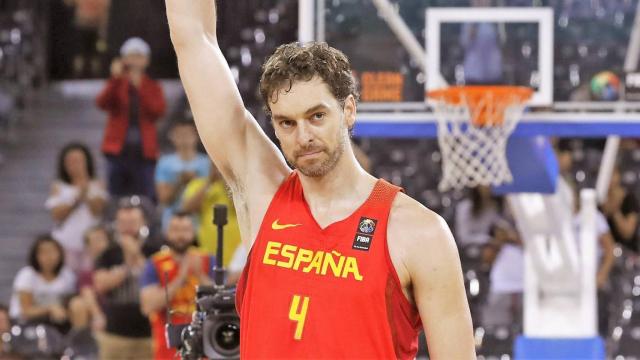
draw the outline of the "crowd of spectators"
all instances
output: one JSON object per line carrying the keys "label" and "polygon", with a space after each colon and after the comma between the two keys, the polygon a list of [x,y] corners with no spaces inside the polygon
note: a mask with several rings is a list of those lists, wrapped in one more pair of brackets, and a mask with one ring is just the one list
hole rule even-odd
{"label": "crowd of spectators", "polygon": [[15,276],[9,307],[0,307],[0,332],[8,332],[12,324],[25,327],[43,325],[51,332],[57,332],[67,340],[80,337],[94,344],[91,356],[103,359],[173,359],[176,351],[167,348],[164,333],[167,306],[176,314],[171,320],[175,323],[188,323],[195,308],[195,290],[197,285],[210,285],[217,246],[217,233],[212,224],[213,205],[224,204],[229,207],[229,225],[225,226],[224,264],[228,266],[235,258],[230,280],[237,278],[247,253],[242,247],[235,212],[224,181],[206,155],[200,152],[197,133],[193,120],[179,119],[171,124],[169,136],[174,151],[160,155],[156,128],[166,108],[161,86],[144,72],[150,61],[150,48],[141,38],[131,38],[122,45],[120,58],[114,60],[110,76],[96,100],[97,106],[106,112],[107,119],[102,150],[106,165],[104,181],[99,178],[96,158],[87,145],[77,141],[71,142],[62,148],[57,157],[56,171],[48,199],[42,199],[55,225],[46,233],[35,238],[25,265]]}
{"label": "crowd of spectators", "polygon": [[[468,190],[468,197],[457,203],[454,219],[454,227],[457,243],[459,247],[465,272],[472,271],[481,287],[485,287],[484,295],[477,305],[478,309],[474,314],[474,326],[483,328],[488,334],[499,328],[508,329],[508,334],[521,334],[523,330],[524,254],[523,247],[524,235],[519,232],[505,197],[493,195],[488,187],[480,186]],[[607,340],[613,330],[609,311],[611,294],[616,291],[611,282],[611,276],[617,252],[619,257],[622,252],[621,248],[625,248],[632,261],[637,261],[638,231],[638,219],[639,209],[634,194],[621,184],[620,172],[617,167],[613,173],[606,200],[597,210],[595,219],[597,266],[596,281],[598,300],[598,329],[601,336]],[[571,151],[560,144],[557,151],[560,174],[558,186],[567,187],[572,190],[574,202],[573,230],[578,252],[580,249],[580,203],[579,189],[572,168],[572,158]]]}
{"label": "crowd of spectators", "polygon": [[[43,201],[56,225],[49,233],[35,238],[25,265],[16,275],[10,304],[0,307],[0,333],[8,332],[12,324],[45,324],[68,336],[88,333],[95,342],[95,352],[101,359],[170,359],[175,354],[165,346],[163,326],[166,322],[166,307],[174,310],[173,322],[188,322],[194,307],[195,285],[211,283],[211,271],[217,246],[215,226],[211,222],[214,203],[229,206],[229,223],[224,230],[224,264],[230,271],[227,281],[233,283],[242,269],[248,251],[242,246],[233,204],[221,175],[205,154],[199,152],[197,132],[191,119],[179,119],[169,126],[169,138],[174,150],[161,155],[157,128],[167,109],[161,85],[147,74],[152,47],[140,38],[131,38],[123,44],[116,59],[111,63],[110,76],[96,102],[107,118],[101,151],[106,161],[104,182],[100,180],[94,154],[81,142],[71,142],[59,152],[56,174],[49,197]],[[464,200],[457,204],[452,224],[461,253],[466,274],[470,264],[466,249],[474,248],[488,287],[487,296],[481,303],[480,316],[474,318],[474,325],[486,328],[508,326],[516,333],[522,331],[523,241],[504,199],[493,195],[487,187],[471,188]],[[596,226],[598,234],[598,268],[597,277],[599,305],[605,307],[607,296],[614,290],[609,280],[615,248],[619,246],[635,252],[639,251],[637,233],[640,208],[634,195],[622,183],[620,174],[617,170],[613,175],[607,200],[600,208]],[[64,5],[74,9],[76,25],[84,29],[78,50],[71,59],[74,76],[92,77],[103,72],[97,70],[102,57],[106,9],[111,0],[65,0]],[[241,72],[253,74],[243,63],[246,56],[234,56],[230,48],[230,63]],[[244,46],[235,53],[245,54],[250,48],[257,60],[270,49],[258,43],[255,48]],[[610,333],[605,310],[600,308],[600,325],[602,335]],[[571,155],[561,149],[558,157],[566,175]],[[366,168],[372,167],[365,154],[358,150],[358,158]],[[491,29],[469,29],[469,33],[491,36]],[[229,37],[262,34],[257,27],[253,32],[236,32]],[[243,82],[256,80],[243,74],[239,86],[243,91]],[[565,176],[566,186],[577,187],[570,176]],[[244,89],[243,96],[252,95],[250,90]],[[270,23],[273,16],[269,12],[265,17]],[[485,82],[481,79],[469,79],[473,82]],[[116,2],[119,7],[130,2]],[[165,299],[165,290],[169,296],[169,304]],[[580,225],[576,220],[576,233]]]}

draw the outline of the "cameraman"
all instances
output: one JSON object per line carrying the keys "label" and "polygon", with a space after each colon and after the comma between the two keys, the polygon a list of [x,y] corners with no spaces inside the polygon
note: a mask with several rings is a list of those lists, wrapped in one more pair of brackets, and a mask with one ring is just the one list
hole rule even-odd
{"label": "cameraman", "polygon": [[139,282],[146,260],[145,255],[152,252],[146,249],[151,243],[147,237],[148,233],[145,214],[142,208],[132,203],[122,202],[116,212],[114,235],[116,243],[98,258],[94,275],[94,285],[97,292],[103,296],[103,309],[107,320],[105,332],[98,335],[100,359],[150,359],[152,351],[151,331],[148,319],[140,312],[139,291]]}
{"label": "cameraman", "polygon": [[111,77],[96,100],[97,105],[110,115],[105,130],[102,150],[107,160],[109,193],[115,197],[136,194],[142,194],[154,200],[154,174],[156,161],[159,155],[157,137],[156,122],[164,114],[166,105],[161,85],[145,74],[150,61],[150,49],[148,44],[140,38],[129,38],[120,49],[121,58],[114,59],[111,68]]}
{"label": "cameraman", "polygon": [[143,313],[147,315],[151,321],[154,346],[154,359],[175,359],[176,350],[167,348],[164,329],[167,322],[166,315],[166,298],[168,292],[169,308],[173,313],[171,323],[185,324],[191,322],[191,314],[195,311],[196,285],[212,285],[214,258],[198,251],[194,248],[195,242],[195,231],[192,219],[187,212],[177,212],[172,215],[169,221],[166,233],[166,238],[168,247],[152,256],[146,263],[141,280],[140,302]]}

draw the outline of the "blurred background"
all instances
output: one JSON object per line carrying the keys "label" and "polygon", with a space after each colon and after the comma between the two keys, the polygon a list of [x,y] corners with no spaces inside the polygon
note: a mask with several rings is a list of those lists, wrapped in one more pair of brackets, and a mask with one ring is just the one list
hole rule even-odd
{"label": "blurred background", "polygon": [[[96,333],[107,329],[112,293],[95,284],[78,285],[82,278],[94,279],[95,272],[115,266],[101,255],[127,233],[126,208],[140,208],[143,215],[131,232],[142,239],[149,255],[168,242],[166,231],[173,213],[185,210],[197,221],[211,217],[205,209],[212,202],[229,202],[223,184],[198,143],[190,110],[180,83],[162,0],[0,0],[0,189],[0,311],[0,332],[9,331],[11,324],[39,319],[27,314],[26,306],[52,315],[52,305],[63,305],[65,328],[53,320],[62,333],[76,335],[75,352],[87,345],[86,354],[97,355]],[[522,243],[518,235],[502,236],[506,215],[502,198],[483,188],[439,192],[442,158],[437,138],[363,137],[355,135],[361,163],[375,175],[403,187],[408,194],[442,216],[452,229],[458,242],[480,359],[510,359],[514,338],[522,332],[522,277],[505,278],[505,274],[522,273]],[[638,5],[638,0],[489,0],[488,6],[552,7],[554,14],[553,102],[571,104],[572,111],[584,111],[622,100],[624,65]],[[611,198],[600,210],[604,223],[598,235],[607,265],[598,279],[599,333],[606,340],[608,356],[617,359],[640,359],[640,271],[638,226],[640,186],[640,143],[634,138],[623,138],[618,156],[617,171],[609,190]],[[263,61],[281,44],[298,40],[298,2],[293,0],[219,1],[219,40],[247,107],[274,142],[273,130],[261,104],[257,87]],[[366,103],[424,103],[425,73],[384,25],[371,1],[360,0],[323,0],[327,41],[351,57],[360,83],[366,82],[365,72],[385,72],[401,84],[400,96],[368,96]],[[539,42],[535,23],[507,26],[499,51],[502,55],[501,83],[538,87],[536,73]],[[594,186],[603,154],[605,138],[554,138],[562,175],[578,189]],[[441,73],[451,83],[465,84],[465,55],[461,26],[447,25],[442,32]],[[421,44],[425,44],[425,9],[431,7],[471,7],[476,0],[405,0],[392,2]],[[66,280],[59,271],[26,273],[23,268],[46,262],[38,257],[43,236],[58,245],[71,274]],[[242,269],[243,251],[232,233],[224,263],[235,273]],[[197,228],[200,247],[209,253],[215,251],[214,229]],[[40,288],[27,275],[52,279]],[[122,88],[116,80],[125,77],[134,85]],[[422,340],[419,356],[426,359],[428,350]],[[93,248],[93,235],[107,242]],[[129,127],[117,125],[121,118],[131,122]],[[625,101],[626,108],[638,110],[631,101]],[[85,310],[87,319],[77,313],[78,307]],[[84,289],[93,289],[94,295],[86,295]]]}

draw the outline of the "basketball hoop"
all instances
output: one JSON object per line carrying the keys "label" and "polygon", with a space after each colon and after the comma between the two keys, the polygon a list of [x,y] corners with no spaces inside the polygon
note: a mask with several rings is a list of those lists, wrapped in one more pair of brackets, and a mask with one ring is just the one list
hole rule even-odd
{"label": "basketball hoop", "polygon": [[515,128],[522,115],[526,101],[531,97],[533,90],[527,87],[507,86],[457,86],[428,92],[427,96],[432,99],[438,126],[438,140],[442,155],[443,176],[438,187],[440,191],[482,185],[495,186],[512,182],[513,178],[508,166],[506,155],[506,147],[508,138]]}

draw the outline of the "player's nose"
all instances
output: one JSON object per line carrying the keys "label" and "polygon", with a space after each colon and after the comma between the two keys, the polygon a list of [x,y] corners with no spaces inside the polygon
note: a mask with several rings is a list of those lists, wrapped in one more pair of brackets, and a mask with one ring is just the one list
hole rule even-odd
{"label": "player's nose", "polygon": [[296,140],[300,146],[305,146],[313,142],[315,137],[311,128],[305,121],[300,121],[296,129]]}

